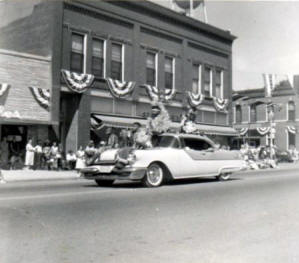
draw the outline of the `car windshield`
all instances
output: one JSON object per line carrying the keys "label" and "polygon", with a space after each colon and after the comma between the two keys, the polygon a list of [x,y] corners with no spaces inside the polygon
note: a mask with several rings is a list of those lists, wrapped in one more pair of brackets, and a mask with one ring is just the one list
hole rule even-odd
{"label": "car windshield", "polygon": [[154,142],[154,147],[162,147],[166,148],[168,147],[175,148],[179,148],[179,143],[177,138],[173,136],[158,136],[156,139],[155,144]]}

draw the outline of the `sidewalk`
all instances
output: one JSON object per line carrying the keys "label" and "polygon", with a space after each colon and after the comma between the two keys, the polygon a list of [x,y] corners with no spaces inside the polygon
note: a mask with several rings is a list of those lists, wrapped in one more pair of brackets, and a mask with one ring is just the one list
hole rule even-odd
{"label": "sidewalk", "polygon": [[1,170],[2,174],[2,180],[0,175],[0,182],[2,181],[2,183],[8,182],[23,181],[28,181],[47,180],[72,179],[76,179],[80,177],[79,175],[80,174],[75,171],[54,171],[38,170],[32,171],[34,170]]}

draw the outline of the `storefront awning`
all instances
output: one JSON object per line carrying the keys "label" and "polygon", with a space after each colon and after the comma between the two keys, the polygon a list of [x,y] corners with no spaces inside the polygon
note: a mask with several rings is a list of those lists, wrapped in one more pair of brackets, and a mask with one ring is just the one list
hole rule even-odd
{"label": "storefront awning", "polygon": [[219,126],[209,125],[201,124],[197,124],[197,126],[198,130],[205,133],[205,134],[212,135],[232,136],[236,136],[239,134],[235,129],[231,127]]}

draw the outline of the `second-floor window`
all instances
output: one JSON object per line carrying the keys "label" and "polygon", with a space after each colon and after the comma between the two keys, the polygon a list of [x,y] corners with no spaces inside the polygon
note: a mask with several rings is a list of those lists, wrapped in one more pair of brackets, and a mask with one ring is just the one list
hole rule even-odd
{"label": "second-floor window", "polygon": [[157,86],[157,72],[156,68],[157,62],[156,64],[157,58],[157,54],[152,52],[147,52],[146,57],[146,84],[153,86]]}
{"label": "second-floor window", "polygon": [[104,76],[104,46],[105,44],[104,40],[97,39],[93,39],[92,44],[92,74],[96,77],[103,78]]}
{"label": "second-floor window", "polygon": [[212,69],[209,67],[205,67],[204,74],[204,95],[208,97],[212,97]]}
{"label": "second-floor window", "polygon": [[168,89],[172,89],[174,84],[174,59],[171,57],[165,57],[164,67],[165,77],[165,88]]}
{"label": "second-floor window", "polygon": [[241,123],[242,121],[242,112],[241,105],[236,105],[235,108],[235,122],[237,123]]}
{"label": "second-floor window", "polygon": [[288,102],[288,120],[291,121],[295,121],[295,116],[296,118],[295,113],[295,103],[293,102]]}
{"label": "second-floor window", "polygon": [[201,65],[195,64],[193,64],[192,73],[192,93],[196,94],[200,94],[201,92]]}
{"label": "second-floor window", "polygon": [[250,106],[250,122],[256,122],[257,120],[257,116],[256,105],[254,104]]}
{"label": "second-floor window", "polygon": [[74,72],[81,73],[83,73],[85,70],[84,65],[85,57],[84,59],[85,43],[85,36],[77,33],[72,33],[71,40],[71,47],[70,70]]}
{"label": "second-floor window", "polygon": [[215,83],[215,97],[219,98],[223,98],[223,71],[221,70],[216,70]]}
{"label": "second-floor window", "polygon": [[121,81],[123,81],[123,45],[116,43],[112,43],[111,48],[111,78]]}

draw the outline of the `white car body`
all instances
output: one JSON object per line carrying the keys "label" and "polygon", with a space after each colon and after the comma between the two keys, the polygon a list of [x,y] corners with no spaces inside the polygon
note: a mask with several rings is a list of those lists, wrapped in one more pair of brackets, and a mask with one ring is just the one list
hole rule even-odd
{"label": "white car body", "polygon": [[[131,153],[123,156],[120,149],[110,149],[105,151],[101,154],[99,163],[90,166],[80,171],[86,179],[111,180],[119,179],[142,180],[147,176],[147,170],[150,165],[154,163],[158,164],[171,179],[177,179],[201,177],[214,176],[219,176],[232,173],[240,170],[244,168],[245,164],[238,151],[233,151],[217,149],[212,141],[205,136],[186,134],[163,134],[160,138],[160,146],[148,149],[131,149]],[[129,161],[125,160],[130,154],[134,155],[134,161]],[[119,168],[116,163],[119,161],[123,163]],[[168,141],[172,145],[166,145]],[[199,150],[200,147],[204,148]]]}

